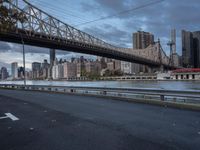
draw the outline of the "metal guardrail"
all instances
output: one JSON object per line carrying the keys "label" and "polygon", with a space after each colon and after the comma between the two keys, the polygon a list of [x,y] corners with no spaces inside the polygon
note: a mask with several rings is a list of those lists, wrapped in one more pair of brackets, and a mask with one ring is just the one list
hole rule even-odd
{"label": "metal guardrail", "polygon": [[95,95],[108,96],[126,98],[140,99],[147,100],[151,99],[152,100],[165,101],[169,101],[187,103],[193,103],[200,104],[200,91],[196,90],[192,91],[193,90],[187,91],[170,90],[156,89],[148,89],[128,88],[115,88],[95,87],[84,87],[64,86],[57,86],[37,85],[29,85],[23,86],[25,85],[7,84],[0,84],[0,88],[15,89],[25,90],[38,91],[43,91],[69,93],[74,93],[88,95]]}

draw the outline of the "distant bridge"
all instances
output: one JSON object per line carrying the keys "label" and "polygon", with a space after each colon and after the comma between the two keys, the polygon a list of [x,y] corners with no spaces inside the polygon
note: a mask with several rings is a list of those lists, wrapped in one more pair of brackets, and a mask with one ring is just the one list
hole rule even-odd
{"label": "distant bridge", "polygon": [[[93,36],[79,30],[57,19],[45,12],[39,9],[31,4],[25,0],[0,0],[0,7],[8,10],[7,16],[1,16],[3,20],[0,24],[0,40],[9,42],[20,43],[24,42],[24,43],[29,45],[62,50],[94,55],[116,59],[124,61],[147,65],[153,67],[159,67],[161,66],[169,68],[176,68],[170,64],[170,59],[163,50],[161,46],[159,41],[145,49],[139,50],[133,50],[135,49],[117,47],[107,43]],[[5,9],[1,9],[1,15],[5,12],[2,11]]]}

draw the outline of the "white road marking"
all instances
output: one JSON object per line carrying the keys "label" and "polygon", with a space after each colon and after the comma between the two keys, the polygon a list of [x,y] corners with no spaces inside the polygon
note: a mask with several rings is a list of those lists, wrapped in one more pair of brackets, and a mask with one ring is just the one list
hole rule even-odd
{"label": "white road marking", "polygon": [[3,119],[9,118],[13,121],[18,121],[20,119],[10,113],[5,113],[6,116],[2,117],[0,117],[0,120]]}
{"label": "white road marking", "polygon": [[6,116],[4,117],[0,117],[0,119],[5,119],[9,117]]}

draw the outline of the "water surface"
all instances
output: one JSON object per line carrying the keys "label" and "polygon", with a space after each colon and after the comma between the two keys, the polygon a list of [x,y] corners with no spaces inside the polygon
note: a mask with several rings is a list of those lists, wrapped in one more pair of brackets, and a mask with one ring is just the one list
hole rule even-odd
{"label": "water surface", "polygon": [[[62,86],[79,86],[98,87],[105,87],[132,88],[140,88],[157,89],[176,90],[200,90],[200,81],[27,81],[27,84],[30,85],[43,85]],[[23,84],[23,81],[0,81],[0,84]]]}

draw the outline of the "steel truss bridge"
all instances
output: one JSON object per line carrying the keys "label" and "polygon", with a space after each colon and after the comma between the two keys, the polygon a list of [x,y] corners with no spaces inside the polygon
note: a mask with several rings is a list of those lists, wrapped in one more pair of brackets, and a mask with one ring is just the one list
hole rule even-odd
{"label": "steel truss bridge", "polygon": [[[79,30],[61,21],[34,6],[25,0],[0,0],[0,5],[1,9],[0,13],[1,17],[0,28],[0,40],[3,41],[17,43],[24,43],[28,45],[43,47],[47,48],[58,49],[62,50],[94,55],[111,58],[120,60],[130,62],[147,65],[153,67],[158,67],[162,66],[168,68],[176,68],[170,64],[170,59],[163,50],[161,46],[159,41],[145,49],[136,50],[128,48],[117,47],[105,42],[104,41],[86,33]],[[2,10],[8,10],[6,13]]]}

